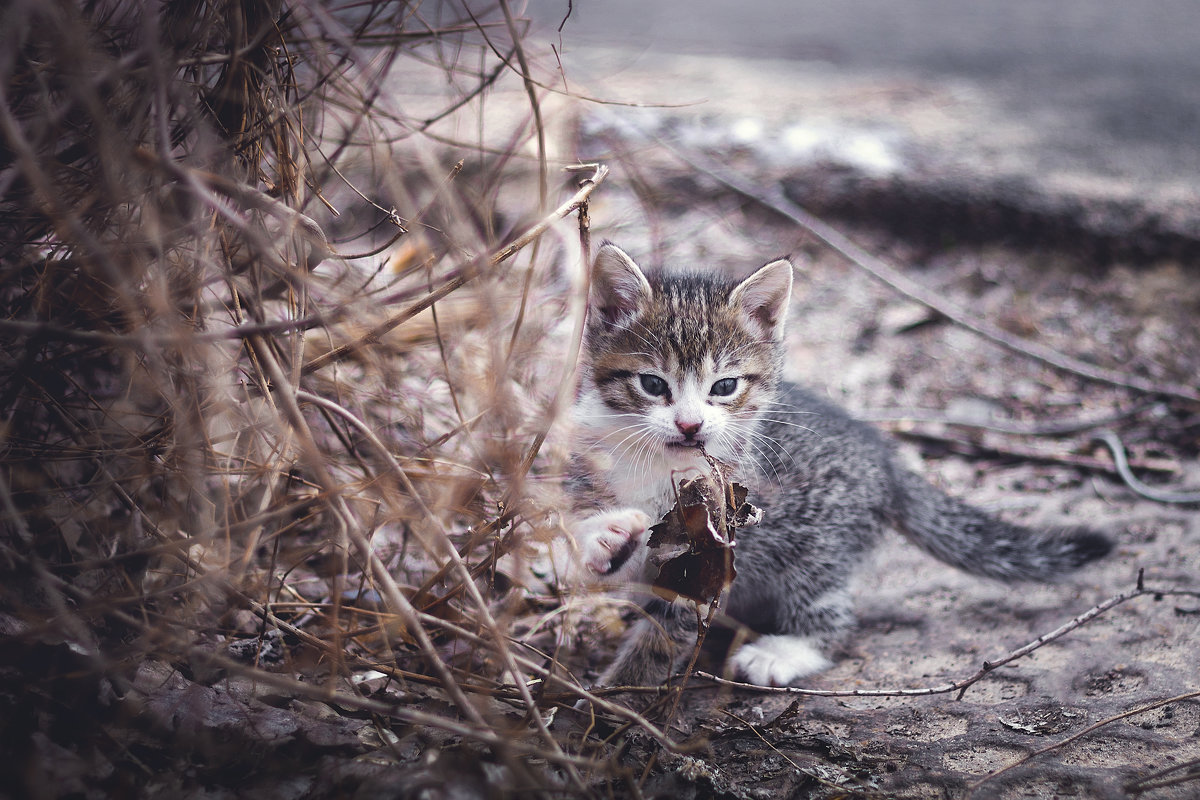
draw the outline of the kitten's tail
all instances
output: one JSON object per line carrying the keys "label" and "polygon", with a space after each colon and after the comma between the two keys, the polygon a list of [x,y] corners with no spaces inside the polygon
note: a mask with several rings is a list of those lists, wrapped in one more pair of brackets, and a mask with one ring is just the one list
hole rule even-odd
{"label": "kitten's tail", "polygon": [[971,573],[1007,581],[1026,580],[1050,580],[1108,554],[1113,544],[1105,535],[1080,527],[1060,527],[1033,529],[1004,522],[942,492],[914,473],[898,467],[895,472],[899,499],[893,523],[917,545],[942,561]]}

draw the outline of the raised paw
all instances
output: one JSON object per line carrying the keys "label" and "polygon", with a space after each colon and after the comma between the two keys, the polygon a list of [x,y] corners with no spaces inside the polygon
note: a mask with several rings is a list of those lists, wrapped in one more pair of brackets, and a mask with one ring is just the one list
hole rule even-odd
{"label": "raised paw", "polygon": [[787,635],[766,635],[741,647],[731,658],[731,663],[737,673],[751,683],[766,686],[789,686],[799,679],[823,670],[832,665],[812,640],[806,637]]}
{"label": "raised paw", "polygon": [[626,565],[645,540],[645,534],[652,520],[647,514],[637,509],[625,508],[600,513],[584,519],[575,526],[574,533],[580,559],[584,567],[595,576],[611,576]]}

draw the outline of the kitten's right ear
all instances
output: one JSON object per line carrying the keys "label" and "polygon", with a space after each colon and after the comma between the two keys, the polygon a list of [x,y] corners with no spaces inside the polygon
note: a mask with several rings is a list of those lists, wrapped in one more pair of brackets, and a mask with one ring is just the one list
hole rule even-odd
{"label": "kitten's right ear", "polygon": [[600,248],[593,263],[591,277],[591,288],[589,298],[589,312],[598,315],[605,325],[611,327],[632,316],[640,305],[651,297],[651,288],[645,276],[630,256],[618,247],[610,243],[605,243]]}

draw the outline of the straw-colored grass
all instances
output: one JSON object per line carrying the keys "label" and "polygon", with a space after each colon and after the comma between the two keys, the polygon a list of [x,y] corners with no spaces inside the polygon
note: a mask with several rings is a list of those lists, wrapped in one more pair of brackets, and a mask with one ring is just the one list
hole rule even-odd
{"label": "straw-colored grass", "polygon": [[[149,706],[171,671],[205,685],[249,677],[285,697],[318,699],[351,716],[369,713],[379,732],[379,759],[411,732],[476,748],[502,767],[508,789],[559,783],[567,792],[584,792],[593,755],[567,752],[546,726],[549,710],[580,695],[576,681],[548,668],[561,619],[555,597],[516,587],[496,561],[528,535],[553,529],[554,448],[545,437],[570,394],[570,357],[582,311],[578,264],[588,240],[573,233],[577,210],[605,175],[603,167],[580,168],[553,182],[535,91],[506,104],[507,129],[463,131],[458,115],[475,115],[500,78],[520,87],[520,24],[504,4],[473,16],[456,3],[328,5],[307,0],[151,4],[113,1],[94,4],[15,2],[0,10],[0,247],[2,251],[0,381],[0,629],[36,712],[3,724],[7,736],[53,706],[66,672],[82,670],[126,704]],[[396,103],[397,86],[409,99],[427,94],[426,108]]]}

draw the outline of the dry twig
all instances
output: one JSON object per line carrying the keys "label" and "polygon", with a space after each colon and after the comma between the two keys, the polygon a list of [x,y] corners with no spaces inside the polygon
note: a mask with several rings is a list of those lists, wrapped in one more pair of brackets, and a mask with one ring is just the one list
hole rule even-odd
{"label": "dry twig", "polygon": [[[1128,711],[1103,719],[1064,739],[1036,750],[997,771],[993,772],[971,785],[969,793],[974,794],[980,787],[1044,754],[1061,748],[1115,722],[1168,705],[1193,699],[1200,698],[1200,691],[1193,691],[1169,698],[1142,705]],[[1184,780],[1189,778],[1185,775]]]}
{"label": "dry twig", "polygon": [[834,227],[799,207],[776,186],[765,188],[751,186],[699,153],[687,153],[656,137],[656,143],[693,169],[708,176],[750,200],[788,219],[806,230],[849,262],[900,294],[931,309],[954,323],[1007,349],[1058,369],[1093,381],[1134,390],[1145,394],[1175,398],[1191,402],[1200,402],[1200,395],[1195,388],[1184,385],[1152,382],[1135,375],[1122,373],[1085,362],[1041,344],[1016,337],[966,309],[961,308],[939,296],[882,259],[868,252]]}
{"label": "dry twig", "polygon": [[957,692],[959,700],[970,687],[997,669],[1029,654],[1079,628],[1118,606],[1139,597],[1152,596],[1157,600],[1167,596],[1200,598],[1200,591],[1164,588],[1149,588],[1144,585],[1140,571],[1135,589],[1117,594],[1078,615],[1062,625],[995,660],[985,660],[976,672],[964,678],[942,685],[920,688],[902,688],[831,690],[791,687],[768,687],[730,680],[702,672],[695,673],[712,684],[763,693],[787,694],[820,697],[915,697]]}

